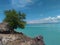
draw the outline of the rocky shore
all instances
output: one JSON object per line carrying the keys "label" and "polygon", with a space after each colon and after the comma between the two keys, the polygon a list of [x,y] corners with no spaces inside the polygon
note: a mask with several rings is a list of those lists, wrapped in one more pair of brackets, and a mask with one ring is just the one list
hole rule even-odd
{"label": "rocky shore", "polygon": [[43,37],[41,36],[39,36],[35,38],[31,38],[21,34],[0,34],[0,45],[45,45],[43,39]]}
{"label": "rocky shore", "polygon": [[0,26],[0,45],[45,45],[43,39],[43,37],[42,36],[38,36],[34,38],[31,38],[25,35],[21,32],[18,32],[10,30],[9,25],[8,27],[8,23],[1,23]]}

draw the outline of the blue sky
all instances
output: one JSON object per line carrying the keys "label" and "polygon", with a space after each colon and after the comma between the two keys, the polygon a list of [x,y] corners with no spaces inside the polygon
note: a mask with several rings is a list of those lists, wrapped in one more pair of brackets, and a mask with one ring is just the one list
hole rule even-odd
{"label": "blue sky", "polygon": [[49,23],[56,22],[60,22],[60,0],[0,0],[0,22],[2,22],[5,16],[4,15],[4,11],[10,9],[14,9],[18,11],[20,11],[26,13],[26,17],[27,23]]}

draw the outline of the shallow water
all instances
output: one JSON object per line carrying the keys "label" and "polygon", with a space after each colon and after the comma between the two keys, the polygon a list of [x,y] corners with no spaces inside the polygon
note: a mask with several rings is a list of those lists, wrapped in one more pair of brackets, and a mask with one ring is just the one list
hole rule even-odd
{"label": "shallow water", "polygon": [[27,25],[25,29],[19,29],[18,27],[17,31],[22,32],[26,35],[28,35],[28,36],[33,38],[34,37],[39,36],[37,35],[42,35],[44,38],[45,44],[48,45],[60,45],[60,24],[31,24]]}

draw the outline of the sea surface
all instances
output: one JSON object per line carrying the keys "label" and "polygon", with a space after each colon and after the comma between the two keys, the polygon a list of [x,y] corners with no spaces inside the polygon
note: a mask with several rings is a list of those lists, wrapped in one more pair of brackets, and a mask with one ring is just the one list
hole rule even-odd
{"label": "sea surface", "polygon": [[60,45],[60,24],[30,24],[26,25],[26,28],[24,29],[17,28],[17,30],[15,31],[22,32],[26,35],[33,38],[39,35],[42,35],[44,38],[45,45]]}

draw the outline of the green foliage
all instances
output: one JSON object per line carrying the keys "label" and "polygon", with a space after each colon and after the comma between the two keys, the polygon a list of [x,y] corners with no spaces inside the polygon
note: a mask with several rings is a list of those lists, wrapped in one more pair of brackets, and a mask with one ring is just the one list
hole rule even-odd
{"label": "green foliage", "polygon": [[4,22],[8,22],[10,27],[13,29],[16,29],[18,27],[23,29],[25,26],[26,22],[25,21],[26,17],[24,16],[27,16],[23,13],[19,12],[19,13],[14,10],[6,10],[5,12],[5,16],[6,16],[4,20]]}

